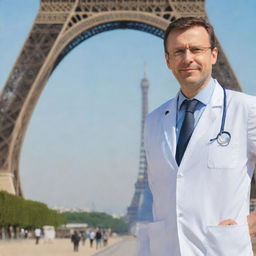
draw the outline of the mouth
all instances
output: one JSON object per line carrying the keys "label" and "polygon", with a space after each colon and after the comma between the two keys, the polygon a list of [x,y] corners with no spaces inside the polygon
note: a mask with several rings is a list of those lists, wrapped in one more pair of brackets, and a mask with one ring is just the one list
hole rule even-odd
{"label": "mouth", "polygon": [[180,69],[181,72],[190,72],[198,70],[199,69],[191,68],[186,68],[184,69]]}

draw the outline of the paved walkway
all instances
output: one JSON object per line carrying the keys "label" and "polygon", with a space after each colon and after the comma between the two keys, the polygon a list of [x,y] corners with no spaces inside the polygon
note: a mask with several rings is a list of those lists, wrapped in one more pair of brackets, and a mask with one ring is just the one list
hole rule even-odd
{"label": "paved walkway", "polygon": [[93,255],[94,256],[136,256],[136,242],[135,238],[130,237],[130,238],[125,239],[111,246],[110,246],[104,250],[101,251]]}
{"label": "paved walkway", "polygon": [[[20,240],[4,241],[0,240],[0,256],[91,256],[103,249],[107,249],[108,247],[97,250],[95,248],[95,243],[93,248],[89,248],[89,242],[87,239],[84,247],[80,242],[79,251],[77,252],[73,252],[73,245],[69,239],[57,239],[53,241],[55,242],[50,243],[46,243],[42,240],[40,240],[39,245],[35,245],[35,240]],[[109,246],[110,246],[121,241],[123,238],[118,237],[116,238],[111,238],[109,241]]]}

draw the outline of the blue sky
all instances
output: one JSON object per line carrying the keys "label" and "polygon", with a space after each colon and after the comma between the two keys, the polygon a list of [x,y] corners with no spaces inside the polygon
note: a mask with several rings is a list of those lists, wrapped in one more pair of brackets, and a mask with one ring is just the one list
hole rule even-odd
{"label": "blue sky", "polygon": [[[161,39],[146,33],[132,30],[116,30],[97,35],[82,43],[66,56],[51,76],[39,100],[29,125],[22,150],[20,168],[23,190],[26,197],[45,202],[52,206],[59,206],[89,208],[116,213],[124,213],[131,200],[138,171],[141,112],[141,101],[140,82],[143,76],[145,60],[147,64],[147,75],[150,82],[149,101],[149,109],[153,109],[174,95],[178,89],[177,83],[165,65]],[[217,36],[244,91],[250,94],[256,95],[256,83],[254,75],[256,51],[255,18],[256,2],[252,0],[223,1],[219,0],[208,0],[205,5],[210,20],[215,28]],[[0,0],[0,87],[2,88],[28,34],[39,6],[39,0]]]}

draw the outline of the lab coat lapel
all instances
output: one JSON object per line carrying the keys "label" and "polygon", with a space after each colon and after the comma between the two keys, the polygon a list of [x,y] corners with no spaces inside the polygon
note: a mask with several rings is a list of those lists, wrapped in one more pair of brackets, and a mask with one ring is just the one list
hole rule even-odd
{"label": "lab coat lapel", "polygon": [[177,101],[177,95],[176,97],[172,99],[165,109],[163,114],[162,121],[165,142],[167,143],[168,147],[168,148],[171,152],[171,160],[169,157],[169,160],[173,166],[178,167],[175,159],[176,145],[176,121]]}
{"label": "lab coat lapel", "polygon": [[[197,150],[200,150],[199,151],[209,143],[209,139],[210,129],[211,129],[216,126],[214,122],[217,117],[218,116],[222,114],[223,102],[223,90],[221,86],[220,86],[217,82],[210,102],[206,107],[194,130],[181,162],[180,167],[181,168],[186,165],[186,164],[192,156],[193,157],[198,154]],[[219,126],[222,124],[216,124]]]}

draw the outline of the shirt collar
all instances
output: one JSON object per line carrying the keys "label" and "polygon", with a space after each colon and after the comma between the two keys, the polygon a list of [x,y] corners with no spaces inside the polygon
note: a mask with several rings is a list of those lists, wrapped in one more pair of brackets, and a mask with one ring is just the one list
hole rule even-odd
{"label": "shirt collar", "polygon": [[[212,94],[214,90],[215,86],[215,79],[211,78],[209,82],[205,88],[198,93],[193,99],[196,99],[204,105],[206,105],[210,102]],[[187,99],[181,91],[179,91],[178,96],[178,109],[180,109],[183,102]]]}

